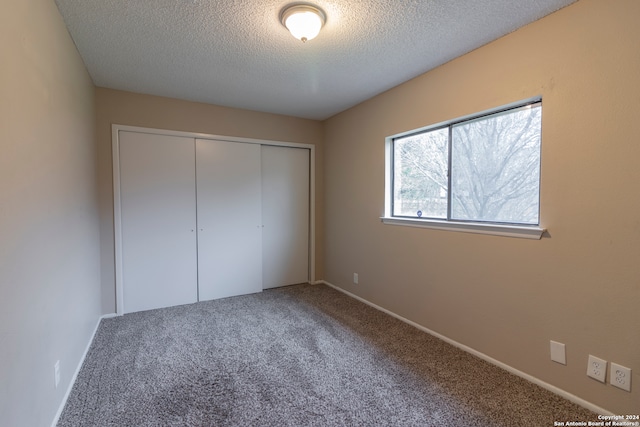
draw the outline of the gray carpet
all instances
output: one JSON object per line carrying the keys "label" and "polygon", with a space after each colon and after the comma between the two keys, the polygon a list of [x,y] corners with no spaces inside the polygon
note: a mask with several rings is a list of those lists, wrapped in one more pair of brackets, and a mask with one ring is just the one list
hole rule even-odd
{"label": "gray carpet", "polygon": [[549,392],[323,285],[298,285],[250,295],[131,314],[102,321],[61,417],[57,426],[510,426],[552,426],[554,421],[597,421],[596,415]]}

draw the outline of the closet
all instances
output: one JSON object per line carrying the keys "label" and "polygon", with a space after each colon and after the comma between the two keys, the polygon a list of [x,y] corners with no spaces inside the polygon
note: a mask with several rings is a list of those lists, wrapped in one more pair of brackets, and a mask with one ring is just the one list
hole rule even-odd
{"label": "closet", "polygon": [[310,237],[310,147],[291,144],[281,146],[253,141],[240,141],[195,137],[178,133],[145,132],[136,128],[124,130],[114,128],[114,200],[116,231],[116,286],[118,313],[121,314],[258,292],[263,289],[310,281],[309,245]]}

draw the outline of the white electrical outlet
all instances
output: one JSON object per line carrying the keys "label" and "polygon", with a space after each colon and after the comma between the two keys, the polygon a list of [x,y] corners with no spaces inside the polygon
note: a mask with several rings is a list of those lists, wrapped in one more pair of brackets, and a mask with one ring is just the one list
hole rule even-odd
{"label": "white electrical outlet", "polygon": [[57,360],[54,366],[54,374],[55,388],[57,388],[59,384],[60,380],[60,362],[61,361]]}
{"label": "white electrical outlet", "polygon": [[353,282],[354,284],[358,284],[359,282],[359,278],[358,273],[353,273]]}
{"label": "white electrical outlet", "polygon": [[606,377],[606,373],[607,361],[604,360],[591,355],[590,354],[588,359],[587,374],[588,376],[597,380],[601,382],[605,383]]}
{"label": "white electrical outlet", "polygon": [[631,369],[625,367],[612,362],[610,366],[610,375],[609,379],[611,385],[622,389],[629,392],[631,391]]}
{"label": "white electrical outlet", "polygon": [[566,365],[566,359],[565,344],[551,340],[550,343],[550,354],[551,360],[561,364]]}

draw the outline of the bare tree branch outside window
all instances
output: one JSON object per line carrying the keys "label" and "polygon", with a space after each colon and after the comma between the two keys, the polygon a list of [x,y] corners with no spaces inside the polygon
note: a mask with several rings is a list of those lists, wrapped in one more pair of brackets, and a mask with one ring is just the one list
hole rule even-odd
{"label": "bare tree branch outside window", "polygon": [[[540,102],[513,109],[400,138],[394,140],[394,158],[393,215],[400,216],[445,219],[468,221],[528,224],[539,224],[540,149],[541,135],[541,105]],[[450,185],[448,175],[449,167],[451,171]],[[451,202],[450,217],[447,204]]]}

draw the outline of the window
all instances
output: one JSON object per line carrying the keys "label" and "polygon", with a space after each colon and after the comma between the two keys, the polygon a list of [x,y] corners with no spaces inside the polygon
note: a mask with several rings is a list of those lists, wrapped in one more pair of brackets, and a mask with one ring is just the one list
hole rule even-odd
{"label": "window", "polygon": [[468,225],[500,225],[508,228],[527,227],[539,229],[541,117],[541,100],[534,101],[388,138],[387,161],[387,197],[385,219],[412,220],[414,224],[423,223],[442,223]]}

